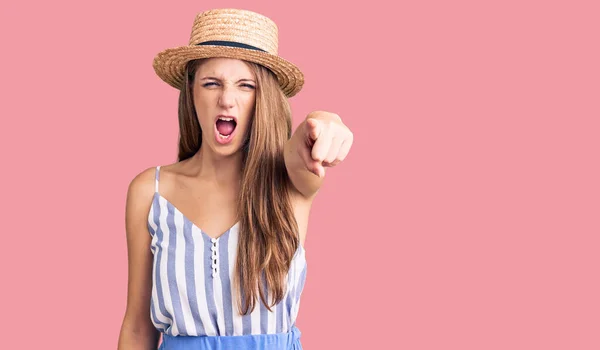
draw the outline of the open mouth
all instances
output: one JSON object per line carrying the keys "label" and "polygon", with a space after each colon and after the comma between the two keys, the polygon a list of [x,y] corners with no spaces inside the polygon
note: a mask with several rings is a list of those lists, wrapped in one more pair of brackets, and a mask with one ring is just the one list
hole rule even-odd
{"label": "open mouth", "polygon": [[231,117],[220,116],[216,122],[216,128],[218,133],[218,137],[223,140],[229,139],[232,135],[237,125],[235,118]]}

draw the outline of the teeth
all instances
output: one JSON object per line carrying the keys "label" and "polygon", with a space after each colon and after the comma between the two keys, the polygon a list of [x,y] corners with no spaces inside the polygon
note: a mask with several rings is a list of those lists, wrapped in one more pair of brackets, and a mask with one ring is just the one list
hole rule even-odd
{"label": "teeth", "polygon": [[219,118],[220,120],[227,121],[232,121],[233,119],[234,118],[220,117]]}
{"label": "teeth", "polygon": [[223,139],[227,139],[230,135],[228,135],[226,136],[219,133],[218,132],[218,136]]}

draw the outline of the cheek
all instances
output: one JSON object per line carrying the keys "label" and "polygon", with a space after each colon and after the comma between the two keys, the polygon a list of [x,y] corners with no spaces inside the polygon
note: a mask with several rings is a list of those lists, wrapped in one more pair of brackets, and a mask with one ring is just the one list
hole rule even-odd
{"label": "cheek", "polygon": [[246,117],[250,117],[254,111],[255,103],[255,99],[253,95],[250,99],[250,97],[244,100],[242,104],[243,113],[244,113]]}
{"label": "cheek", "polygon": [[254,116],[254,109],[255,105],[253,100],[251,100],[246,103],[242,107],[240,112],[243,114],[244,126],[245,128],[249,125],[251,121]]}
{"label": "cheek", "polygon": [[197,118],[202,128],[208,127],[212,122],[211,116],[213,112],[208,103],[201,99],[197,99],[199,100],[195,100],[194,105]]}

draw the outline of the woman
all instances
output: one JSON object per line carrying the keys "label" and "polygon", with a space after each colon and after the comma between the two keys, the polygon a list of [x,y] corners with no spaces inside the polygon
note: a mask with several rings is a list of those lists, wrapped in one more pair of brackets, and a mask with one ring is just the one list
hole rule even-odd
{"label": "woman", "polygon": [[292,135],[290,110],[287,99],[299,92],[303,84],[303,76],[299,69],[277,55],[277,27],[270,19],[250,11],[228,9],[207,11],[196,16],[189,45],[163,51],[155,57],[154,68],[161,79],[180,90],[179,107],[180,136],[178,162],[146,169],[131,181],[127,194],[126,218],[129,270],[127,307],[119,339],[119,350],[156,348],[162,332],[161,349],[301,349],[300,332],[295,324],[306,275],[306,264],[303,246],[305,240],[311,204],[323,180],[326,167],[334,166],[344,159],[351,147],[353,135],[336,114],[320,111],[310,113]]}

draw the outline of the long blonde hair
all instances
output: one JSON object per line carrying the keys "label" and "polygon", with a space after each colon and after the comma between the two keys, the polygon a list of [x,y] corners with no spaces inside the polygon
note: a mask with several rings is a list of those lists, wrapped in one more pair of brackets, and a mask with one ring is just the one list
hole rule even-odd
{"label": "long blonde hair", "polygon": [[[256,76],[256,98],[255,109],[249,127],[248,138],[242,146],[242,179],[238,202],[239,230],[238,252],[235,267],[234,282],[241,292],[237,303],[240,314],[245,314],[254,309],[258,297],[269,311],[284,298],[286,283],[285,279],[295,252],[299,245],[298,228],[290,201],[290,191],[291,183],[284,163],[283,150],[285,142],[291,137],[292,129],[291,110],[287,99],[278,84],[276,78],[269,70],[257,64],[247,62]],[[202,144],[201,132],[194,106],[192,93],[195,73],[203,60],[192,60],[186,65],[185,87],[179,94],[179,122],[180,130],[178,160],[181,161],[196,155]]]}

